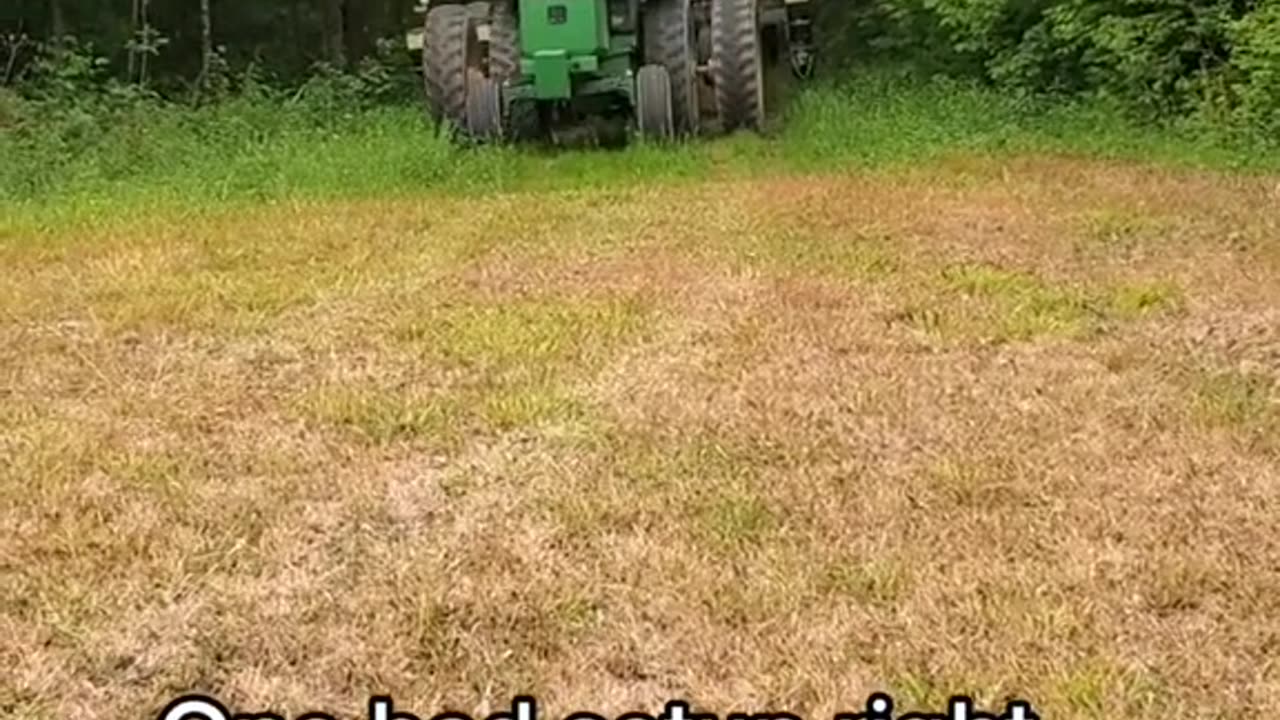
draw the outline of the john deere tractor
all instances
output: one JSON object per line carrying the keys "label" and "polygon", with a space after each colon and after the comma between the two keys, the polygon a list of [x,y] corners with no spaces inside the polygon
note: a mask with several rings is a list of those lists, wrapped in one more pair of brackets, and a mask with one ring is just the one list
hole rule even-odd
{"label": "john deere tractor", "polygon": [[764,130],[785,78],[809,75],[814,63],[810,0],[492,0],[484,3],[430,0],[425,7],[422,64],[429,113],[459,137],[482,141],[586,138],[598,140],[637,133],[656,140],[743,129]]}

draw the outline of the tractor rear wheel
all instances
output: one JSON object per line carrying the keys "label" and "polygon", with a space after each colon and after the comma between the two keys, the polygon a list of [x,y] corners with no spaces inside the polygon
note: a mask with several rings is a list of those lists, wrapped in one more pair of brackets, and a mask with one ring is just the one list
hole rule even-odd
{"label": "tractor rear wheel", "polygon": [[672,138],[675,132],[672,97],[673,98],[671,78],[666,68],[660,65],[650,64],[640,68],[636,78],[637,94],[637,118],[640,133],[645,139],[663,141]]}
{"label": "tractor rear wheel", "polygon": [[477,29],[479,22],[472,11],[466,5],[440,5],[431,8],[426,17],[424,32],[423,73],[429,115],[438,123],[447,123],[456,128],[466,128],[467,104],[467,91],[469,71],[484,68],[484,59]]}
{"label": "tractor rear wheel", "polygon": [[676,133],[683,135],[697,135],[700,124],[700,109],[697,70],[698,63],[697,42],[697,26],[692,0],[657,0],[646,5],[645,26],[646,61],[664,66],[670,76],[672,107]]}
{"label": "tractor rear wheel", "polygon": [[729,132],[739,129],[762,130],[766,116],[762,37],[757,0],[713,0],[712,9],[713,70],[717,108],[725,130]]}
{"label": "tractor rear wheel", "polygon": [[[521,52],[519,41],[518,24],[514,4],[508,0],[496,0],[491,4],[489,47],[489,76],[501,87],[518,83],[521,78]],[[535,139],[541,136],[540,121],[536,109],[530,101],[511,104],[507,109],[509,114],[504,121],[504,131],[509,139],[521,141]]]}

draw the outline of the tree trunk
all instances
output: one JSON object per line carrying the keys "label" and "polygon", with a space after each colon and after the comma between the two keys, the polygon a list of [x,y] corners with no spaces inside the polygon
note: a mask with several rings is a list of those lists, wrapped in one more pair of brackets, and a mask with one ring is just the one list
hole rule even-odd
{"label": "tree trunk", "polygon": [[62,4],[62,0],[50,0],[50,36],[54,39],[58,39],[64,37],[67,33],[66,20]]}
{"label": "tree trunk", "polygon": [[345,13],[345,0],[324,0],[324,55],[326,60],[333,65],[340,68],[346,66],[346,59],[345,45],[346,37],[344,17]]}
{"label": "tree trunk", "polygon": [[[139,85],[146,87],[149,81],[150,66],[150,49],[144,48],[140,55]],[[150,26],[148,14],[150,0],[139,0],[140,10],[140,26],[144,29],[143,39],[148,45],[151,41],[150,34]]]}
{"label": "tree trunk", "polygon": [[378,40],[399,34],[402,30],[398,22],[400,0],[369,0],[365,2],[348,2],[346,22],[346,52],[349,61],[356,61],[375,53]]}
{"label": "tree trunk", "polygon": [[[141,0],[132,0],[131,5],[130,30],[132,39],[136,41],[141,24],[140,20],[141,14]],[[137,50],[131,46],[128,52],[127,63],[127,82],[133,82],[136,76],[138,55]]]}
{"label": "tree trunk", "polygon": [[213,47],[212,32],[211,0],[200,0],[201,42],[201,62],[200,79],[198,86],[201,92],[208,91],[212,78]]}
{"label": "tree trunk", "polygon": [[364,3],[348,3],[345,8],[344,29],[344,44],[346,56],[350,61],[357,62],[368,54],[369,16],[373,3],[366,2]]}

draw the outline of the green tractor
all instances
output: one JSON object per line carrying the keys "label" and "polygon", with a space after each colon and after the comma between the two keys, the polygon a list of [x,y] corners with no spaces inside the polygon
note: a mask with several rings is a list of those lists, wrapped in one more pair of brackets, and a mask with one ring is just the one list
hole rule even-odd
{"label": "green tractor", "polygon": [[742,129],[765,131],[791,77],[808,77],[814,65],[811,0],[492,0],[484,2],[429,1],[423,8],[422,67],[429,114],[458,137],[478,141],[534,140],[607,142],[637,133],[654,141]]}

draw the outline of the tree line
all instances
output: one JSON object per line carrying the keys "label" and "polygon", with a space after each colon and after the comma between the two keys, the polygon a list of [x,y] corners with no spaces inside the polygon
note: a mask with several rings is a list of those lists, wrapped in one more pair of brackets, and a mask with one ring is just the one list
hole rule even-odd
{"label": "tree line", "polygon": [[1280,0],[856,0],[822,3],[829,56],[899,57],[937,72],[969,76],[1016,92],[1069,95],[1097,94],[1118,98],[1154,117],[1198,113],[1225,119],[1230,116],[1268,132],[1280,133]]}
{"label": "tree line", "polygon": [[90,54],[101,67],[101,77],[152,87],[165,94],[216,82],[220,74],[240,72],[251,66],[279,83],[298,83],[321,66],[340,69],[355,68],[362,59],[376,57],[396,39],[403,51],[403,31],[415,21],[415,0],[7,0],[0,7],[0,83],[16,85],[37,69],[40,53],[57,52],[55,45],[74,44],[79,52]]}
{"label": "tree line", "polygon": [[[1154,116],[1204,114],[1280,134],[1280,0],[816,0],[825,73],[836,79],[866,63],[894,63],[929,73],[967,77],[1021,94],[1107,95]],[[282,85],[302,83],[318,72],[356,72],[365,62],[400,63],[406,73],[411,62],[402,40],[417,20],[414,0],[7,0],[0,4],[0,85],[16,86],[58,69],[43,60],[74,42],[78,58],[90,57],[97,78],[148,87],[169,95],[210,87],[249,70]]]}

